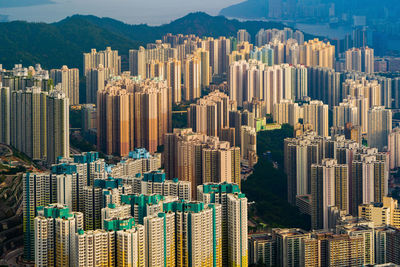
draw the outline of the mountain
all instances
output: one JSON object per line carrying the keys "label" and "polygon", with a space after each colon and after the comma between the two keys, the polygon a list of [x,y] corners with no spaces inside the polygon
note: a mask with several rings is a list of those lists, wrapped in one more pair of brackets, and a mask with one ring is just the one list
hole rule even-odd
{"label": "mountain", "polygon": [[256,19],[263,18],[267,16],[267,1],[265,0],[249,0],[236,4],[235,4],[225,8],[220,11],[220,15],[228,17],[243,18],[252,19]]}
{"label": "mountain", "polygon": [[11,68],[14,64],[33,65],[40,62],[44,68],[59,68],[63,65],[82,69],[83,62],[82,53],[89,52],[92,47],[102,51],[107,45],[118,50],[121,55],[126,67],[128,51],[150,42],[160,39],[167,33],[195,34],[199,36],[236,36],[236,32],[240,29],[246,29],[253,37],[260,28],[283,28],[283,24],[270,22],[252,21],[241,22],[237,20],[231,20],[221,16],[210,16],[203,12],[191,13],[168,24],[159,26],[137,25],[131,25],[109,18],[101,18],[94,16],[73,15],[58,22],[49,24],[45,23],[30,23],[22,21],[4,22],[0,24],[0,62],[6,68]]}

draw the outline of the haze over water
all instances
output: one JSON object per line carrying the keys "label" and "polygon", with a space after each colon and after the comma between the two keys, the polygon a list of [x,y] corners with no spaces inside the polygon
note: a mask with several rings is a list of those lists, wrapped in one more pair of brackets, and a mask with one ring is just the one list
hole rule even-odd
{"label": "haze over water", "polygon": [[[58,21],[68,16],[75,14],[82,14],[95,15],[101,17],[110,17],[131,24],[135,24],[146,23],[152,25],[158,25],[166,23],[183,16],[190,12],[203,11],[213,15],[217,15],[221,9],[235,3],[241,2],[241,0],[53,0],[54,4],[47,4],[32,6],[8,8],[0,8],[0,14],[9,16],[9,20],[24,20],[38,22],[51,22]],[[41,3],[41,0],[34,0]]]}

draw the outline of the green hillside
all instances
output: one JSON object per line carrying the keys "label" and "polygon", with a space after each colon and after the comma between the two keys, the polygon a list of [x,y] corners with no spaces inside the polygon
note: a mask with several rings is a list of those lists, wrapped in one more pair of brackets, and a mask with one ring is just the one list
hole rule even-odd
{"label": "green hillside", "polygon": [[40,62],[44,68],[58,68],[65,64],[71,67],[77,67],[81,69],[83,64],[82,53],[92,48],[103,49],[108,46],[118,50],[122,56],[125,67],[129,50],[161,38],[166,33],[172,33],[195,34],[201,36],[235,36],[238,29],[247,29],[253,36],[261,28],[282,28],[283,24],[257,21],[243,22],[236,20],[229,20],[221,16],[210,16],[204,13],[199,12],[189,14],[168,24],[159,26],[137,25],[130,25],[113,19],[90,16],[75,15],[58,22],[50,24],[42,23],[31,23],[19,21],[0,23],[0,62],[6,68],[11,68],[16,62],[25,65],[32,65]]}

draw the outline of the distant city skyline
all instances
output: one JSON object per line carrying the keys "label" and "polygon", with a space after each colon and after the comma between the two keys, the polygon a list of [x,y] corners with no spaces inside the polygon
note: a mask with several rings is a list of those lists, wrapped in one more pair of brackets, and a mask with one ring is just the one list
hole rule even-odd
{"label": "distant city skyline", "polygon": [[93,15],[117,19],[130,24],[141,24],[158,25],[168,23],[175,19],[183,16],[190,12],[203,11],[216,16],[222,8],[241,2],[241,0],[221,0],[217,1],[209,0],[198,1],[190,0],[168,0],[170,1],[156,0],[145,1],[137,0],[115,0],[111,1],[99,0],[87,0],[83,1],[75,0],[62,0],[44,1],[40,0],[34,5],[29,1],[23,6],[9,8],[5,8],[6,5],[0,3],[0,15],[8,15],[8,20],[25,20],[35,22],[56,22],[74,14]]}

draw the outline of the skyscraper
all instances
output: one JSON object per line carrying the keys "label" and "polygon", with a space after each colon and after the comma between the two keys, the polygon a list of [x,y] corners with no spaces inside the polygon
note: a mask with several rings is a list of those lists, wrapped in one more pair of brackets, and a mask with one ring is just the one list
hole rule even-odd
{"label": "skyscraper", "polygon": [[172,103],[177,104],[181,102],[182,98],[182,90],[181,86],[182,82],[182,70],[181,61],[174,59],[169,59],[165,64],[165,72],[167,83],[169,88],[171,88],[172,94]]}
{"label": "skyscraper", "polygon": [[312,202],[311,213],[312,229],[328,229],[328,207],[335,206],[339,209],[349,211],[349,186],[347,165],[343,165],[337,164],[337,161],[333,159],[324,159],[321,164],[313,164],[311,168],[311,188]]}
{"label": "skyscraper", "polygon": [[251,37],[249,33],[244,29],[240,29],[239,31],[238,29],[237,36],[237,42],[240,43],[245,42],[249,42],[250,44],[251,38]]}
{"label": "skyscraper", "polygon": [[100,91],[104,90],[105,85],[108,78],[110,77],[111,71],[109,68],[106,68],[101,64],[100,63],[98,67],[87,70],[86,77],[86,103],[91,103],[96,104],[97,102],[97,92]]}
{"label": "skyscraper", "polygon": [[83,225],[83,214],[79,212],[73,213],[70,212],[68,206],[57,203],[42,207],[38,207],[38,216],[34,218],[35,230],[35,264],[39,266],[74,266],[75,246],[75,235],[78,229],[82,229]]}
{"label": "skyscraper", "polygon": [[272,229],[273,237],[276,241],[276,245],[277,253],[276,251],[277,261],[277,266],[300,266],[301,258],[301,247],[300,245],[304,239],[309,238],[310,234],[300,229],[284,229],[276,228]]}
{"label": "skyscraper", "polygon": [[11,145],[20,151],[24,152],[26,155],[35,160],[41,160],[46,158],[47,154],[47,99],[48,93],[40,91],[40,88],[34,87],[28,89],[25,91],[13,91],[11,98],[11,127],[10,131],[11,139]]}
{"label": "skyscraper", "polygon": [[38,207],[47,205],[53,201],[50,194],[51,190],[50,174],[46,173],[27,173],[23,175],[23,222],[24,244],[24,259],[32,262],[35,258],[35,248],[34,244],[35,242],[34,219],[37,214],[37,209]]}
{"label": "skyscraper", "polygon": [[206,205],[201,202],[182,202],[178,201],[169,203],[164,205],[164,213],[175,212],[176,234],[176,266],[201,266],[202,264],[208,266],[222,266],[221,233],[221,205],[217,204],[210,204]]}
{"label": "skyscraper", "polygon": [[0,85],[0,142],[9,145],[10,143],[10,131],[11,115],[10,110],[11,112],[11,95],[10,88],[8,87],[1,87]]}
{"label": "skyscraper", "polygon": [[61,69],[52,69],[50,72],[50,76],[52,80],[53,78],[54,85],[62,84],[61,85],[61,89],[69,99],[69,101],[71,105],[75,105],[79,104],[79,69],[75,68],[71,69],[64,65]]}
{"label": "skyscraper", "polygon": [[209,183],[197,186],[197,199],[205,203],[205,204],[212,203],[221,204],[222,208],[222,266],[231,265],[242,266],[247,264],[247,254],[245,251],[249,248],[244,244],[247,237],[247,224],[246,220],[247,214],[247,200],[243,194],[241,194],[238,184],[222,183]]}
{"label": "skyscraper", "polygon": [[186,101],[190,101],[201,97],[201,61],[198,56],[194,55],[190,55],[192,56],[189,56],[185,59],[183,68],[184,72],[184,92],[183,96]]}
{"label": "skyscraper", "polygon": [[329,135],[329,131],[328,127],[329,125],[328,106],[321,101],[313,100],[314,101],[310,101],[310,103],[303,106],[304,110],[304,123],[311,124],[313,127],[313,129],[318,135],[323,136],[327,136]]}
{"label": "skyscraper", "polygon": [[98,68],[101,64],[105,68],[109,68],[112,75],[119,75],[121,72],[121,58],[118,54],[118,50],[112,50],[111,47],[107,47],[104,51],[95,51],[97,50],[92,48],[90,53],[83,53],[83,64],[84,74],[86,77],[89,70]]}
{"label": "skyscraper", "polygon": [[368,47],[364,47],[360,48],[354,48],[347,50],[345,54],[346,58],[346,70],[349,71],[355,71],[369,73],[373,73],[374,71],[374,49],[372,49]]}
{"label": "skyscraper", "polygon": [[196,199],[196,189],[198,185],[209,182],[227,182],[240,184],[240,148],[230,146],[229,142],[219,140],[218,137],[210,137],[203,134],[194,133],[191,129],[174,129],[174,133],[165,135],[165,144],[164,161],[166,173],[170,179],[176,177],[182,180],[191,182],[192,186],[192,198]]}
{"label": "skyscraper", "polygon": [[368,143],[369,147],[374,147],[378,148],[381,152],[388,144],[388,137],[392,129],[392,111],[388,110],[381,106],[375,106],[369,110],[368,115],[368,130],[367,135]]}
{"label": "skyscraper", "polygon": [[135,226],[137,227],[132,227],[132,229],[122,229],[116,232],[116,242],[117,248],[116,257],[118,266],[146,266],[145,257],[146,257],[145,252],[145,233],[144,226],[139,224]]}
{"label": "skyscraper", "polygon": [[75,238],[75,244],[74,248],[75,252],[75,260],[73,266],[77,266],[81,267],[86,266],[115,266],[116,261],[115,256],[115,231],[107,231],[98,229],[94,230],[84,231],[81,229],[76,232]]}
{"label": "skyscraper", "polygon": [[205,134],[209,136],[221,136],[222,129],[229,126],[229,114],[230,108],[229,101],[229,97],[225,94],[219,91],[213,91],[208,95],[198,100],[196,104],[191,104],[188,110],[188,126],[192,128],[194,132]]}
{"label": "skyscraper", "polygon": [[343,98],[349,95],[356,98],[364,97],[363,98],[367,99],[368,108],[372,108],[375,106],[380,106],[382,102],[382,96],[381,87],[376,80],[369,81],[364,78],[354,80],[350,79],[346,79],[343,83],[342,90],[342,94]]}
{"label": "skyscraper", "polygon": [[192,196],[191,190],[192,190],[191,182],[187,181],[178,180],[178,177],[171,180],[165,180],[166,176],[165,173],[157,170],[145,173],[141,176],[137,174],[135,178],[125,179],[124,178],[124,182],[128,183],[132,183],[133,191],[134,194],[138,194],[151,195],[156,194],[166,196],[175,196],[182,199],[190,201]]}
{"label": "skyscraper", "polygon": [[171,45],[167,43],[161,43],[161,41],[157,41],[156,43],[147,45],[147,49],[141,46],[138,50],[129,50],[129,70],[132,76],[140,76],[143,80],[146,76],[146,64],[152,61],[166,62],[170,59],[178,59],[178,48],[171,48]]}
{"label": "skyscraper", "polygon": [[335,46],[331,45],[329,42],[325,43],[321,41],[317,39],[310,40],[300,45],[300,64],[308,66],[317,66],[330,68],[334,68],[335,60]]}
{"label": "skyscraper", "polygon": [[360,125],[358,119],[359,119],[358,108],[351,103],[347,102],[343,102],[338,105],[340,106],[335,106],[333,110],[333,126],[336,127],[345,127],[346,123],[350,122],[353,125]]}
{"label": "skyscraper", "polygon": [[252,167],[253,166],[257,163],[258,159],[257,152],[257,136],[255,128],[253,128],[249,126],[242,126],[241,129],[241,148],[240,146],[242,162],[246,163],[247,165]]}
{"label": "skyscraper", "polygon": [[11,98],[11,114],[10,143],[19,150],[23,152],[35,160],[46,160],[50,164],[54,163],[59,156],[64,157],[69,157],[69,100],[62,91],[54,90],[49,93],[41,91],[40,88],[33,87],[23,91],[13,91]]}
{"label": "skyscraper", "polygon": [[164,136],[170,130],[172,125],[171,118],[171,100],[166,81],[156,80],[143,80],[136,77],[123,76],[121,77],[116,77],[109,82],[104,90],[98,92],[97,118],[98,124],[97,134],[98,142],[98,149],[110,155],[115,154],[126,156],[136,147],[144,147],[151,153],[157,151],[157,147],[163,144]]}
{"label": "skyscraper", "polygon": [[293,102],[293,100],[286,99],[282,99],[279,103],[274,104],[273,115],[273,117],[274,121],[280,124],[285,124],[285,123],[289,124],[293,126],[297,124],[301,115],[301,107],[298,106],[298,104]]}
{"label": "skyscraper", "polygon": [[394,128],[388,137],[388,149],[390,156],[389,155],[390,163],[390,169],[394,169],[400,167],[400,129],[398,128]]}
{"label": "skyscraper", "polygon": [[210,69],[211,71],[210,64],[210,56],[209,54],[210,52],[202,48],[200,48],[195,52],[200,60],[201,69],[200,71],[201,79],[201,86],[202,88],[206,88],[209,87],[210,83],[211,74]]}
{"label": "skyscraper", "polygon": [[372,202],[382,202],[384,197],[387,196],[388,184],[388,169],[386,155],[381,153],[377,153],[377,149],[370,149],[367,153],[363,154],[359,153],[355,154],[355,157],[352,163],[352,215],[358,215],[358,206],[361,204],[368,204]]}
{"label": "skyscraper", "polygon": [[47,98],[47,162],[51,164],[56,162],[57,158],[62,157],[68,158],[70,153],[69,138],[69,100],[63,92],[57,91],[51,91]]}
{"label": "skyscraper", "polygon": [[353,236],[346,234],[338,234],[322,231],[317,231],[312,233],[310,237],[303,239],[301,243],[301,266],[362,266],[364,261],[363,238],[359,236]]}
{"label": "skyscraper", "polygon": [[227,199],[228,203],[227,202],[228,210],[227,209],[228,218],[228,265],[233,266],[248,266],[248,246],[247,223],[247,199],[244,194],[230,194]]}

